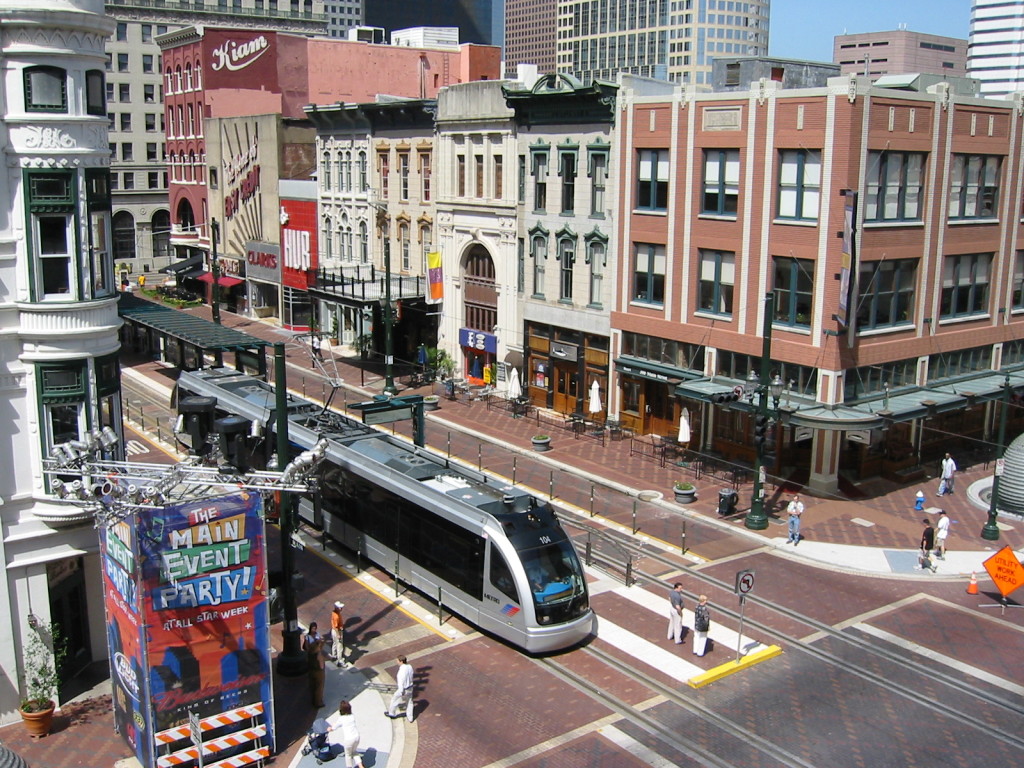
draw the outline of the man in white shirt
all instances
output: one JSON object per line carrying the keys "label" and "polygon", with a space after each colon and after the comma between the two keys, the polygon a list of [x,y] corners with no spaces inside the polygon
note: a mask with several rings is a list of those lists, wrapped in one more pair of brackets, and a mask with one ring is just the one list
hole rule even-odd
{"label": "man in white shirt", "polygon": [[957,466],[951,455],[947,452],[941,463],[941,473],[940,486],[938,495],[945,495],[954,493],[954,477],[957,470]]}
{"label": "man in white shirt", "polygon": [[795,547],[800,542],[800,529],[801,517],[804,511],[804,505],[800,498],[799,494],[794,494],[787,507],[788,517],[788,539],[787,543],[793,543]]}
{"label": "man in white shirt", "polygon": [[413,722],[414,703],[413,698],[413,677],[414,671],[412,666],[407,661],[404,655],[397,658],[400,665],[396,681],[397,689],[392,698],[386,715],[390,718],[400,717],[399,708],[405,704],[407,720]]}
{"label": "man in white shirt", "polygon": [[941,510],[937,521],[936,540],[935,550],[937,559],[945,560],[946,543],[946,539],[949,531],[950,521],[945,511]]}

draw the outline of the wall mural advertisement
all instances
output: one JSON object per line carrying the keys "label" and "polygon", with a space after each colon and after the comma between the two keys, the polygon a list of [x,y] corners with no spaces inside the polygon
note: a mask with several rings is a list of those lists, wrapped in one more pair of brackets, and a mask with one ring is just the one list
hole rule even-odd
{"label": "wall mural advertisement", "polygon": [[203,51],[206,88],[260,88],[277,91],[277,34],[270,31],[224,30],[209,28],[204,32]]}
{"label": "wall mural advertisement", "polygon": [[266,560],[260,495],[241,491],[231,495],[188,502],[140,512],[133,531],[122,523],[109,529],[104,537],[104,567],[112,673],[115,684],[115,719],[142,764],[150,768],[174,755],[186,758],[196,751],[190,740],[189,715],[199,717],[204,733],[204,753],[221,759],[256,749],[268,756],[273,750],[271,667]]}

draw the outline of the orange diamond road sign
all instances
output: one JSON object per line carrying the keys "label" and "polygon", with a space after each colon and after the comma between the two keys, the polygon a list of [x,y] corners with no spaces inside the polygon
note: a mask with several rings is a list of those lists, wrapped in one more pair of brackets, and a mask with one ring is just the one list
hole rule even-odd
{"label": "orange diamond road sign", "polygon": [[999,590],[1002,596],[1005,597],[1024,584],[1024,567],[1017,559],[1012,549],[1008,545],[986,560],[983,564],[986,570]]}

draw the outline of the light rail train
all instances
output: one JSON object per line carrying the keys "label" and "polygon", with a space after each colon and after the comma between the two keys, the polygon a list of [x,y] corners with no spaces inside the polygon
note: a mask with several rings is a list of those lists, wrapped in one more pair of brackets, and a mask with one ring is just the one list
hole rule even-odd
{"label": "light rail train", "polygon": [[[412,445],[289,393],[287,400],[289,437],[294,454],[313,447],[321,437],[328,440],[326,459],[316,468],[317,492],[302,497],[299,515],[335,539],[397,577],[476,626],[533,654],[565,649],[587,639],[597,629],[580,560],[550,505],[513,486],[503,484],[481,473],[458,466],[434,451]],[[266,469],[276,443],[276,396],[274,388],[262,380],[229,368],[181,372],[174,394],[174,403],[186,419],[200,411],[214,412],[216,429],[232,431],[234,444],[254,469]]]}

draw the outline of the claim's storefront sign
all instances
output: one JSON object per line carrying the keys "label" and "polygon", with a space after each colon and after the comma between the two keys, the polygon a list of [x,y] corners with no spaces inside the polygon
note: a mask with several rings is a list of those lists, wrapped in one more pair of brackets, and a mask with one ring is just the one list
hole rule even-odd
{"label": "claim's storefront sign", "polygon": [[281,268],[280,247],[272,244],[259,242],[249,242],[246,246],[246,273],[248,278],[264,282],[281,283]]}

